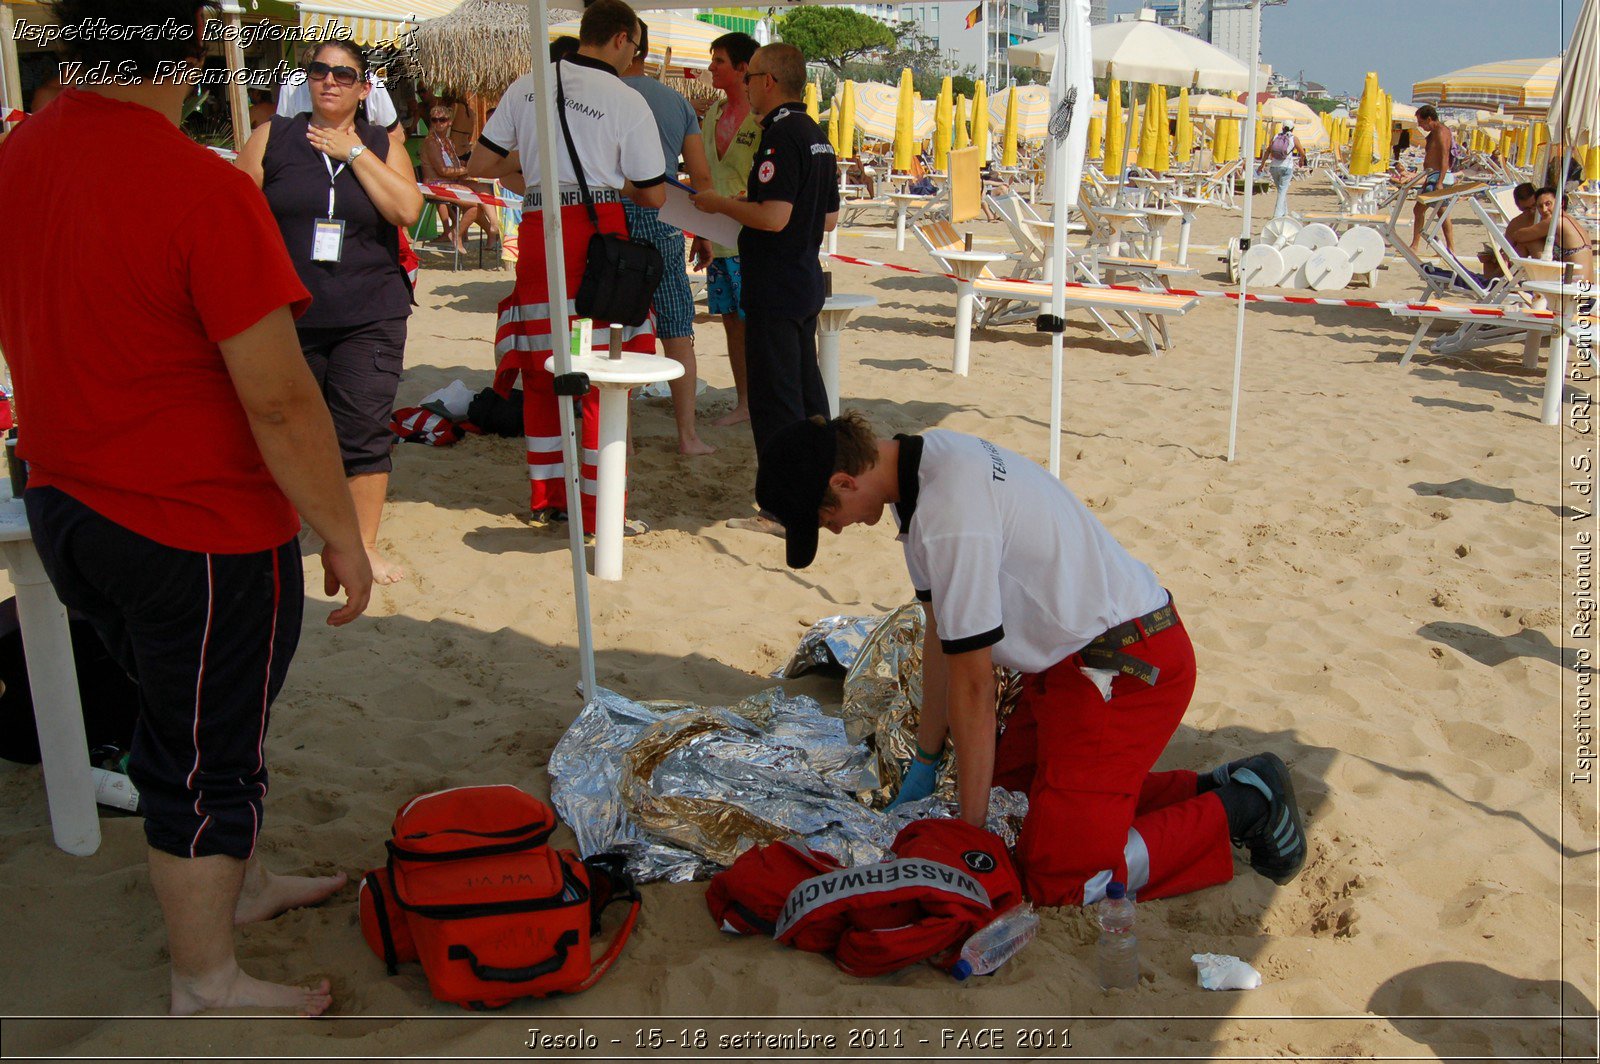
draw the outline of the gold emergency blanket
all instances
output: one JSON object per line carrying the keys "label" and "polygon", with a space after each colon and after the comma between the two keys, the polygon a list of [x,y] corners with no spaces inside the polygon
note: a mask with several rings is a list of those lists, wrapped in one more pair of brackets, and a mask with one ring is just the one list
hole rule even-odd
{"label": "gold emergency blanket", "polygon": [[[860,649],[845,675],[842,715],[850,739],[867,741],[876,753],[872,767],[876,779],[863,779],[863,789],[869,791],[874,805],[886,804],[898,790],[903,770],[913,756],[922,697],[923,606],[915,600],[894,611],[880,621]],[[997,696],[997,719],[1002,729],[1020,697],[1021,676],[1012,670],[996,667]],[[948,801],[955,800],[954,755],[950,750],[940,765],[937,795]]]}

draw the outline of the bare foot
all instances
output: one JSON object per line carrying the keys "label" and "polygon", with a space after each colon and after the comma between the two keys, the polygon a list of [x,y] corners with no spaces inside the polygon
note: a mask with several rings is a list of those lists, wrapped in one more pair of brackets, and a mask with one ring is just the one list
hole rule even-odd
{"label": "bare foot", "polygon": [[247,864],[234,916],[235,925],[269,920],[291,909],[319,904],[345,886],[349,878],[342,872],[323,877],[279,875],[266,870],[256,859]]}
{"label": "bare foot", "polygon": [[717,449],[713,446],[705,443],[696,436],[680,440],[678,447],[678,453],[687,456],[701,456],[713,454]]}
{"label": "bare foot", "polygon": [[726,427],[736,424],[748,422],[750,418],[747,406],[735,406],[730,412],[712,421],[711,424],[716,427]]}
{"label": "bare foot", "polygon": [[367,547],[366,551],[373,574],[373,581],[375,585],[391,585],[403,580],[406,574],[402,567],[389,561],[371,547]]}
{"label": "bare foot", "polygon": [[172,976],[170,1014],[176,1016],[192,1015],[206,1010],[225,1009],[266,1009],[309,1017],[319,1016],[329,1008],[332,1000],[330,984],[327,978],[310,988],[270,983],[248,975],[232,963],[230,969],[220,974],[191,980]]}

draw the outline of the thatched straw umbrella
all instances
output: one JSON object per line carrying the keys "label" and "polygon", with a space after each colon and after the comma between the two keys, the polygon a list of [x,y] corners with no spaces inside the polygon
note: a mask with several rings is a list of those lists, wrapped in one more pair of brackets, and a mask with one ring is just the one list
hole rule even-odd
{"label": "thatched straw umbrella", "polygon": [[[415,62],[425,84],[451,95],[497,99],[514,79],[530,70],[533,43],[530,37],[527,4],[497,0],[466,0],[448,15],[422,22],[415,31]],[[574,16],[552,8],[549,15],[552,21]]]}

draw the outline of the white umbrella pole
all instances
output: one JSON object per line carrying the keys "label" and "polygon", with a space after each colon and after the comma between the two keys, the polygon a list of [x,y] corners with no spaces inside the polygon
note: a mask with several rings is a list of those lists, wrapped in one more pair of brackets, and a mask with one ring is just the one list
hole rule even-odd
{"label": "white umbrella pole", "polygon": [[[548,281],[548,303],[550,310],[550,334],[558,377],[571,371],[563,240],[560,213],[560,187],[557,151],[551,147],[561,143],[556,108],[556,71],[548,56],[545,27],[549,24],[547,0],[529,0],[530,35],[533,42],[532,67],[536,76],[539,100],[537,116],[543,213],[544,250]],[[596,677],[587,578],[581,498],[580,444],[572,399],[558,396],[568,511],[569,550],[571,555],[583,701],[587,702],[596,696]]]}
{"label": "white umbrella pole", "polygon": [[1077,95],[1070,124],[1060,139],[1047,134],[1051,157],[1052,241],[1048,269],[1051,286],[1051,421],[1049,455],[1049,471],[1059,478],[1063,405],[1064,358],[1062,325],[1065,307],[1066,235],[1073,208],[1077,203],[1085,160],[1088,121],[1092,112],[1093,92],[1090,56],[1088,0],[1059,0],[1060,37],[1051,79],[1052,111],[1076,87]]}
{"label": "white umbrella pole", "polygon": [[1239,277],[1239,295],[1237,308],[1233,383],[1228,438],[1227,461],[1234,461],[1241,386],[1247,288],[1246,275],[1242,265],[1243,250],[1251,239],[1255,162],[1255,127],[1258,120],[1259,103],[1258,96],[1260,65],[1259,54],[1261,6],[1263,0],[1252,0],[1252,42],[1247,61],[1250,67],[1249,108],[1240,142],[1249,148],[1244,154],[1245,196],[1243,210]]}

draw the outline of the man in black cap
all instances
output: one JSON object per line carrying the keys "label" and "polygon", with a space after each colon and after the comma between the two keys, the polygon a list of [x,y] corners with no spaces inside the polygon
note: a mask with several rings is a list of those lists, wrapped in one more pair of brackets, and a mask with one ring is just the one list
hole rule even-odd
{"label": "man in black cap", "polygon": [[[879,441],[859,413],[830,420],[816,417],[779,429],[761,452],[756,499],[785,526],[788,565],[804,569],[815,557],[819,529],[878,523],[886,507],[893,506],[912,586],[925,607],[924,674],[916,756],[895,804],[929,795],[947,735],[955,743],[960,816],[973,825],[985,824],[991,785],[1027,792],[1030,805],[1016,849],[1029,894],[1039,904],[1093,904],[1115,880],[1148,899],[1180,894],[1232,878],[1231,840],[1247,848],[1253,869],[1280,884],[1295,878],[1306,860],[1307,844],[1288,769],[1274,753],[1257,754],[1199,775],[1190,771],[1151,772],[1188,706],[1195,682],[1193,648],[1168,594],[1148,567],[1131,556],[1063,484],[1037,464],[980,438],[943,430]],[[996,742],[996,664],[1024,673],[1023,694]]]}
{"label": "man in black cap", "polygon": [[[758,453],[775,432],[808,416],[828,413],[828,401],[816,354],[816,320],[825,296],[818,255],[823,235],[837,224],[839,201],[835,154],[824,133],[808,115],[801,100],[805,83],[805,58],[793,45],[771,44],[756,51],[744,76],[752,111],[761,113],[762,133],[743,200],[708,191],[694,197],[698,210],[729,216],[743,225],[739,239],[751,428]],[[779,526],[761,517],[739,521],[736,527],[776,532]]]}

